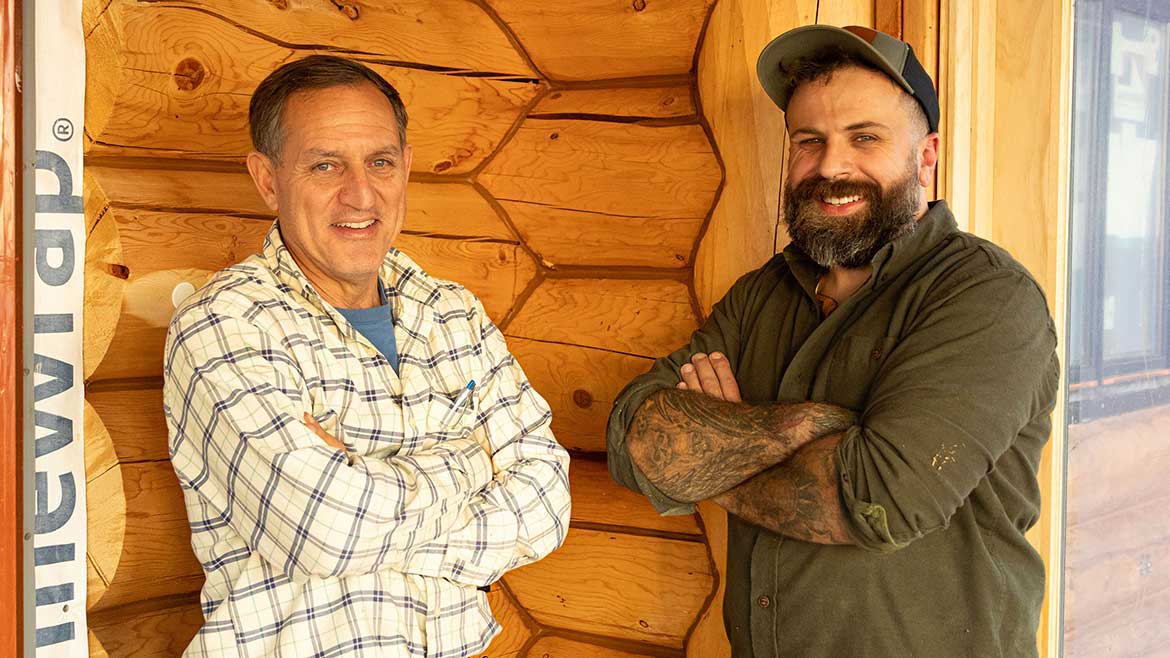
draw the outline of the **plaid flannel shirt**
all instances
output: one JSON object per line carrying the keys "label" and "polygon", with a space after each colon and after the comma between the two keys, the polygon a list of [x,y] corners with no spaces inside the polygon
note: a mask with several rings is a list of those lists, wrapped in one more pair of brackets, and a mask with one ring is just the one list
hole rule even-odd
{"label": "plaid flannel shirt", "polygon": [[[531,386],[477,299],[460,285],[432,278],[397,249],[387,255],[381,273],[395,316],[401,374],[315,290],[293,261],[274,224],[260,253],[220,272],[176,311],[166,342],[164,398],[172,462],[183,490],[195,553],[207,575],[201,598],[205,622],[184,656],[296,657],[393,656],[457,657],[480,651],[500,629],[479,586],[494,582],[506,571],[541,558],[562,544],[569,524],[568,455],[550,433],[550,408]],[[347,456],[328,446],[301,422],[306,411],[346,445]],[[473,378],[477,383],[470,405],[452,411],[455,399]]]}

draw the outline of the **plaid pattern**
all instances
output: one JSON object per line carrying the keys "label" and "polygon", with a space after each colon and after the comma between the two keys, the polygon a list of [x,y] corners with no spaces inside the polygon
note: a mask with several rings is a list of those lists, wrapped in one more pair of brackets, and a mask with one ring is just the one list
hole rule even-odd
{"label": "plaid pattern", "polygon": [[[175,312],[166,343],[164,399],[172,462],[185,495],[194,552],[207,574],[201,600],[205,623],[184,656],[296,657],[389,656],[461,657],[482,650],[499,630],[480,586],[495,582],[504,572],[543,557],[563,543],[569,521],[568,455],[550,434],[550,407],[533,389],[477,299],[460,285],[433,279],[397,249],[388,253],[381,275],[395,313],[401,375],[397,377],[386,359],[315,291],[293,261],[274,225],[261,253],[220,272]],[[302,423],[305,411],[346,444],[348,457],[329,447]],[[477,382],[472,401],[444,427],[439,425],[471,378]]]}

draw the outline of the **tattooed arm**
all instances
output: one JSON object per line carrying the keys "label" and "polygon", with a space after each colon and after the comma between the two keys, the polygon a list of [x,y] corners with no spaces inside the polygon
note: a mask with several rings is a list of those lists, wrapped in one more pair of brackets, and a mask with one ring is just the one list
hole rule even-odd
{"label": "tattooed arm", "polygon": [[626,438],[629,455],[646,477],[666,494],[678,500],[690,502],[706,499],[721,493],[768,468],[786,460],[811,441],[844,430],[856,421],[851,411],[833,405],[807,402],[753,405],[727,401],[696,390],[666,389],[653,394],[638,408]]}
{"label": "tattooed arm", "polygon": [[735,515],[778,534],[805,541],[823,544],[856,544],[847,528],[849,524],[840,499],[839,472],[836,461],[836,450],[842,435],[838,433],[810,442],[789,459],[714,497],[713,501]]}

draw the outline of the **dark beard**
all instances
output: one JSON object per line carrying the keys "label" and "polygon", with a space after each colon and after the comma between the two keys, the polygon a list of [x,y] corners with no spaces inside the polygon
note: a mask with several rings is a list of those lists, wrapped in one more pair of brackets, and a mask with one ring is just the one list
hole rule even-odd
{"label": "dark beard", "polygon": [[[835,266],[853,269],[867,265],[882,247],[913,231],[916,226],[920,189],[915,169],[911,168],[905,177],[897,182],[885,194],[876,183],[865,181],[832,181],[819,176],[802,182],[794,188],[785,189],[784,218],[791,241],[820,266],[827,268]],[[818,201],[825,197],[846,197],[860,194],[866,202],[863,209],[851,216],[834,217],[821,214]]]}

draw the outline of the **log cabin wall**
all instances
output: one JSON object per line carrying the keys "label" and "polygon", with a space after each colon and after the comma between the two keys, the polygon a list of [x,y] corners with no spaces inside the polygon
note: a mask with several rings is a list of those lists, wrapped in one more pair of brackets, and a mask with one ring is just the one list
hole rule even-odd
{"label": "log cabin wall", "polygon": [[585,0],[530,3],[513,0],[405,0],[397,2],[176,0],[85,0],[83,22],[87,41],[86,208],[88,223],[85,354],[91,656],[178,656],[202,621],[197,601],[203,573],[191,552],[181,495],[169,463],[161,399],[161,347],[174,305],[215,271],[257,250],[272,219],[241,164],[248,149],[247,105],[254,86],[280,63],[316,52],[338,52],[366,62],[396,84],[408,106],[415,165],[408,191],[410,211],[398,245],[435,275],[463,282],[480,297],[538,390],[552,403],[556,436],[575,456],[570,478],[575,503],[569,539],[551,558],[512,573],[489,596],[505,630],[485,653],[491,656],[679,656],[715,592],[716,572],[698,517],[658,517],[644,500],[610,482],[604,463],[604,424],[616,392],[655,358],[684,342],[699,320],[691,282],[694,253],[724,176],[696,102],[694,55],[714,0]]}

